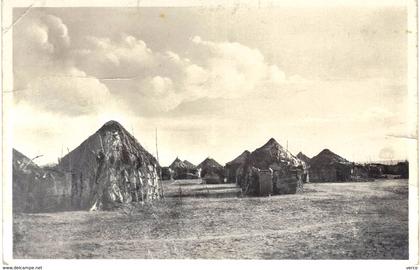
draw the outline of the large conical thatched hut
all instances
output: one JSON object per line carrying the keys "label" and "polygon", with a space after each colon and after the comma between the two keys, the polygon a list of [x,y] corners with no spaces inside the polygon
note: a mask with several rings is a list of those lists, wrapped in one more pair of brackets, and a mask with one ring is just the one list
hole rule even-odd
{"label": "large conical thatched hut", "polygon": [[110,121],[105,124],[94,134],[87,139],[78,147],[62,158],[58,166],[59,169],[71,174],[72,198],[72,207],[75,209],[107,209],[112,208],[122,203],[150,201],[161,197],[161,185],[159,179],[160,171],[160,167],[156,159],[140,145],[136,139],[116,121]]}
{"label": "large conical thatched hut", "polygon": [[297,158],[286,149],[281,146],[275,139],[271,138],[268,142],[251,153],[247,162],[239,168],[238,173],[239,184],[242,188],[245,194],[254,195],[285,194],[296,193],[298,184],[301,179],[303,171],[303,162]]}
{"label": "large conical thatched hut", "polygon": [[227,180],[227,182],[232,183],[236,183],[237,181],[237,173],[240,166],[245,164],[248,160],[251,153],[247,150],[240,155],[231,161],[225,164],[225,173]]}
{"label": "large conical thatched hut", "polygon": [[324,149],[317,155],[311,159],[310,164],[310,168],[311,182],[340,182],[347,181],[351,180],[352,168],[352,163],[340,156],[334,153],[328,149]]}

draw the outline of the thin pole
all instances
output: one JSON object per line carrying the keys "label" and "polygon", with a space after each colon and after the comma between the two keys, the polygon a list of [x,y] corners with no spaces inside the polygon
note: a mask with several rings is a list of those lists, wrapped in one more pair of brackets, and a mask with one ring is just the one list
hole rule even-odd
{"label": "thin pole", "polygon": [[162,178],[162,169],[159,162],[158,147],[158,141],[157,132],[157,128],[155,128],[155,135],[156,151],[156,157],[158,164],[160,168],[159,175],[159,180],[161,188],[161,196],[164,197],[163,187]]}
{"label": "thin pole", "polygon": [[155,130],[155,135],[156,149],[156,156],[158,163],[159,161],[158,148],[158,144],[157,131],[157,127]]}
{"label": "thin pole", "polygon": [[70,153],[68,146],[67,148],[69,160],[69,170],[71,174],[72,170],[72,163],[71,165],[72,162],[70,154],[69,156],[69,151]]}

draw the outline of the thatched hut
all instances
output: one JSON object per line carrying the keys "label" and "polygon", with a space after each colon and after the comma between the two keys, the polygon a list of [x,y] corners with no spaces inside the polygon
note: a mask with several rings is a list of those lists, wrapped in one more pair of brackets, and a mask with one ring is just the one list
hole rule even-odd
{"label": "thatched hut", "polygon": [[162,192],[160,180],[160,167],[157,161],[150,153],[146,151],[134,137],[117,122],[110,121],[105,124],[94,134],[87,139],[79,146],[62,158],[58,166],[59,169],[71,173],[72,205],[73,209],[109,209],[124,203],[153,200],[158,199],[162,196]]}
{"label": "thatched hut", "polygon": [[374,163],[370,163],[366,165],[368,172],[368,177],[373,179],[384,178],[385,169],[385,165],[384,164]]}
{"label": "thatched hut", "polygon": [[198,172],[197,167],[188,161],[186,160],[182,161],[177,157],[172,163],[169,167],[173,172],[173,179],[194,179],[199,178],[198,176]]}
{"label": "thatched hut", "polygon": [[227,182],[232,183],[237,183],[237,180],[238,170],[241,165],[244,165],[247,160],[248,160],[251,153],[247,150],[240,155],[231,161],[225,164],[225,173],[227,180]]}
{"label": "thatched hut", "polygon": [[310,163],[310,161],[311,159],[303,153],[301,152],[300,152],[295,156],[299,159],[309,165]]}
{"label": "thatched hut", "polygon": [[398,164],[385,165],[384,169],[384,173],[387,174],[407,179],[409,178],[409,162],[407,161],[403,161],[401,162],[396,163]]}
{"label": "thatched hut", "polygon": [[207,183],[222,183],[224,179],[225,175],[223,166],[213,159],[208,157],[197,166],[197,167],[201,172],[200,174],[203,179]]}
{"label": "thatched hut", "polygon": [[356,163],[357,164],[353,164],[351,171],[351,179],[355,181],[365,181],[371,179],[369,176],[369,169],[368,165],[364,164],[360,164]]}
{"label": "thatched hut", "polygon": [[200,171],[197,167],[197,166],[187,160],[184,160],[183,163],[184,164],[186,169],[188,170],[187,175],[187,179],[195,179],[200,178]]}
{"label": "thatched hut", "polygon": [[351,180],[352,167],[352,163],[338,155],[334,153],[328,149],[324,149],[317,155],[311,159],[310,164],[310,173],[312,182],[343,182]]}
{"label": "thatched hut", "polygon": [[268,142],[251,153],[248,160],[238,169],[239,184],[246,195],[255,195],[260,196],[272,194],[291,194],[296,193],[299,181],[301,181],[303,172],[303,162],[297,158],[286,149],[281,146],[277,141],[271,138]]}
{"label": "thatched hut", "polygon": [[174,172],[173,170],[168,167],[161,167],[161,170],[162,180],[173,180]]}
{"label": "thatched hut", "polygon": [[368,177],[371,178],[399,178],[408,179],[409,177],[409,162],[407,161],[397,161],[399,162],[393,164],[389,164],[389,160],[386,165],[384,160],[384,163],[369,163],[365,165],[368,173]]}
{"label": "thatched hut", "polygon": [[18,151],[13,148],[12,161],[13,176],[12,180],[13,184],[13,212],[45,212],[71,210],[71,182],[65,173],[48,168],[42,168],[30,159]]}
{"label": "thatched hut", "polygon": [[185,166],[182,161],[177,157],[170,165],[169,167],[173,172],[172,178],[175,179],[185,179],[185,177],[186,171]]}
{"label": "thatched hut", "polygon": [[187,160],[184,160],[183,162],[188,169],[192,170],[196,170],[196,167],[198,167]]}
{"label": "thatched hut", "polygon": [[309,171],[310,165],[310,161],[311,159],[303,153],[301,152],[299,152],[296,156],[297,158],[303,162],[303,169],[304,171],[302,175],[302,180],[305,184],[306,183],[310,182]]}

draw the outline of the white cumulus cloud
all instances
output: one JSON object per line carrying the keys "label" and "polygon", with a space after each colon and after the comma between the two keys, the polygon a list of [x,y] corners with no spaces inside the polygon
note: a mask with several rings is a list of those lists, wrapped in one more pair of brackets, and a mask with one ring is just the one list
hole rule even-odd
{"label": "white cumulus cloud", "polygon": [[144,69],[153,65],[154,56],[150,48],[148,48],[145,42],[130,35],[122,35],[119,39],[114,41],[109,38],[101,38],[90,36],[86,38],[86,47],[81,49],[76,49],[73,53],[78,66],[87,72],[91,75],[101,78],[108,77],[123,77],[136,75]]}
{"label": "white cumulus cloud", "polygon": [[[90,112],[95,111],[97,107],[104,106],[110,100],[110,93],[106,86],[95,78],[91,77],[80,77],[68,75],[60,75],[58,76],[45,76],[36,78],[29,83],[26,90],[21,93],[25,95],[25,100],[37,105],[41,109],[61,114],[74,114],[72,115],[86,114]],[[84,74],[78,71],[80,75]],[[78,72],[74,70],[73,72]]]}

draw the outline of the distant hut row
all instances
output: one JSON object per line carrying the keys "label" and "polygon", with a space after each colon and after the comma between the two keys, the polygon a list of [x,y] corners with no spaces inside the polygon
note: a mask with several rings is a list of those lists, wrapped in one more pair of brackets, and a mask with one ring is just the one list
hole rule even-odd
{"label": "distant hut row", "polygon": [[226,163],[224,167],[211,158],[207,158],[196,167],[186,160],[182,161],[178,158],[167,168],[168,174],[164,179],[183,179],[202,178],[206,184],[214,184],[226,182],[235,183],[242,188],[244,194],[251,195],[290,194],[296,193],[299,187],[308,182],[335,182],[364,181],[382,177],[387,173],[394,174],[404,178],[408,178],[408,163],[401,162],[395,165],[367,164],[355,164],[327,149],[322,150],[319,154],[311,158],[300,152],[295,156],[275,140],[271,138],[266,144],[252,152],[247,150],[231,161]]}
{"label": "distant hut row", "polygon": [[172,163],[169,167],[162,167],[162,176],[163,180],[172,180],[191,179],[195,179],[202,178],[208,183],[222,183],[224,180],[224,167],[217,162],[213,159],[208,157],[196,166],[190,162],[186,160],[182,161],[177,157]]}
{"label": "distant hut row", "polygon": [[409,167],[407,161],[402,162],[392,165],[388,165],[376,163],[358,164],[351,162],[327,149],[323,150],[311,159],[300,151],[296,157],[274,140],[274,139],[270,139],[266,144],[251,153],[247,150],[231,161],[225,164],[225,174],[228,182],[238,184],[246,194],[262,195],[296,193],[296,188],[301,184],[309,182],[337,182],[360,181],[368,181],[379,178],[391,177],[398,178],[408,178]]}
{"label": "distant hut row", "polygon": [[327,149],[325,149],[310,160],[310,173],[312,182],[337,182],[360,181],[367,181],[380,178],[386,178],[390,177],[395,178],[408,178],[409,165],[407,161],[399,162],[396,164],[390,165],[375,163],[366,163],[364,164],[351,162]]}

